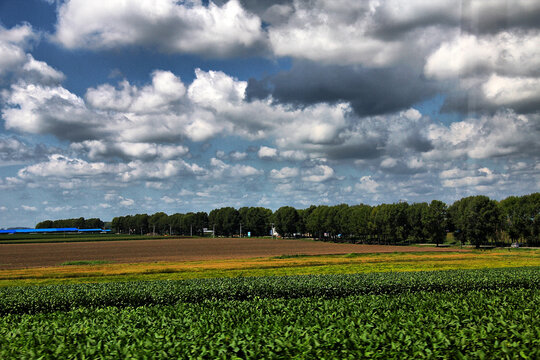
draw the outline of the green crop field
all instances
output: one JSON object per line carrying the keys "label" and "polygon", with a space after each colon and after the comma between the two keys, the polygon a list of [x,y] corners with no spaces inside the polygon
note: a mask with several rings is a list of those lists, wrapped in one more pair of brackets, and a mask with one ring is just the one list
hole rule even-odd
{"label": "green crop field", "polygon": [[207,279],[18,287],[0,288],[0,358],[54,359],[59,358],[132,358],[277,359],[300,358],[318,359],[343,358],[433,358],[538,359],[540,355],[540,318],[537,312],[540,302],[540,267],[416,272]]}

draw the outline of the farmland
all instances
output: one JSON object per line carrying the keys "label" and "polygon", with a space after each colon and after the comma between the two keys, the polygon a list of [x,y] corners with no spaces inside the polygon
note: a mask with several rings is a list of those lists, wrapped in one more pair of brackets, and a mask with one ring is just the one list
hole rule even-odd
{"label": "farmland", "polygon": [[538,358],[540,320],[535,311],[540,304],[540,269],[536,267],[503,269],[349,275],[221,279],[172,282],[120,283],[44,287],[6,288],[2,291],[0,310],[4,315],[0,320],[0,358],[17,358],[101,357],[205,358],[379,358],[400,357],[423,358],[441,357],[448,358]]}
{"label": "farmland", "polygon": [[1,244],[0,295],[0,358],[185,358],[309,358],[313,359],[328,358],[539,358],[540,322],[536,310],[540,304],[540,250],[514,249],[479,250],[450,248],[340,244],[303,240],[241,239],[167,239],[150,240],[17,244]]}
{"label": "farmland", "polygon": [[133,262],[172,261],[190,261],[245,258],[262,257],[286,255],[310,255],[333,254],[438,251],[445,252],[457,250],[445,248],[366,245],[329,243],[309,240],[290,240],[254,238],[170,238],[166,239],[158,239],[130,241],[113,241],[22,244],[0,244],[0,269],[40,266],[55,266],[67,261],[96,260],[102,260],[122,263]]}

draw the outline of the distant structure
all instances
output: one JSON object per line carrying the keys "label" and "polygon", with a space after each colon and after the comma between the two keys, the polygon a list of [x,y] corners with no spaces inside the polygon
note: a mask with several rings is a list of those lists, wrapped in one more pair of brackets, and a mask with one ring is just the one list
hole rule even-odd
{"label": "distant structure", "polygon": [[37,233],[35,234],[44,233],[106,233],[112,231],[108,229],[104,230],[99,228],[89,229],[67,228],[44,228],[42,229],[16,229],[0,230],[0,234],[26,234]]}

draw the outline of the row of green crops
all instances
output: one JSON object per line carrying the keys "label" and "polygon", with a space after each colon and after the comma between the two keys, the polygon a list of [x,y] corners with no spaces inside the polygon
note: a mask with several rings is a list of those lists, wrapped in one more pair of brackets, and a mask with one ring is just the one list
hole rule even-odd
{"label": "row of green crops", "polygon": [[423,291],[443,291],[460,292],[473,290],[524,289],[540,287],[540,267],[515,268],[396,273],[381,273],[342,275],[319,275],[276,277],[204,279],[177,281],[122,282],[114,283],[40,286],[34,287],[9,287],[0,289],[0,314],[32,313],[74,309],[78,307],[88,307],[97,308],[109,306],[119,307],[174,304],[180,302],[195,303],[208,300],[247,300],[261,298],[278,298],[289,299],[302,297],[333,298],[369,294],[398,294]]}
{"label": "row of green crops", "polygon": [[501,289],[460,292],[424,292],[378,295],[359,295],[329,299],[310,297],[291,299],[255,299],[243,301],[210,300],[197,303],[180,303],[173,305],[118,308],[110,307],[95,309],[81,308],[65,312],[33,314],[11,314],[0,317],[0,359],[126,358],[185,359],[189,358],[212,359],[357,359],[361,358],[398,359],[408,358],[483,359],[540,359],[540,289],[526,289]]}

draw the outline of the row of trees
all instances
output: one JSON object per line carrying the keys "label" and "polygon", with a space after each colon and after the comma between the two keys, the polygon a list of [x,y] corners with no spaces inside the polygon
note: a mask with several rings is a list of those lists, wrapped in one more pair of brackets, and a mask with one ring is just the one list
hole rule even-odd
{"label": "row of trees", "polygon": [[[517,197],[513,196],[498,202],[490,199],[486,196],[474,196],[462,198],[450,206],[436,199],[429,203],[411,203],[403,202],[373,206],[363,204],[351,206],[344,204],[333,206],[320,205],[302,209],[286,206],[280,208],[274,212],[263,207],[243,207],[238,210],[230,206],[212,210],[209,214],[203,212],[167,215],[161,211],[152,215],[142,214],[115,217],[112,221],[112,229],[118,233],[145,234],[149,233],[200,236],[204,234],[204,229],[214,230],[216,236],[246,235],[249,231],[252,236],[268,236],[273,226],[277,233],[285,237],[306,236],[333,241],[348,241],[370,243],[440,243],[445,240],[447,232],[452,232],[458,240],[464,243],[468,242],[479,246],[487,242],[526,242],[531,245],[540,245],[540,193]],[[81,218],[53,221],[50,227],[81,227],[70,221],[92,221]],[[44,227],[50,223],[42,222],[39,226]]]}
{"label": "row of trees", "polygon": [[155,233],[160,234],[191,235],[202,236],[205,228],[212,230],[218,236],[231,236],[239,234],[242,226],[242,234],[249,232],[254,236],[264,236],[269,234],[272,218],[272,210],[260,207],[244,207],[237,210],[231,207],[225,207],[218,209],[212,210],[209,214],[202,212],[195,213],[191,212],[185,214],[179,213],[168,215],[162,212],[159,212],[152,215],[142,214],[123,216],[113,218],[111,225],[114,231],[121,233],[138,234]]}
{"label": "row of trees", "polygon": [[113,230],[119,233],[134,234],[148,234],[146,233],[161,234],[192,235],[199,236],[203,236],[203,229],[208,226],[208,214],[204,212],[182,214],[178,213],[172,215],[168,215],[163,212],[159,212],[152,215],[144,214],[140,214],[116,217],[112,219],[111,226]]}
{"label": "row of trees", "polygon": [[46,220],[39,223],[35,226],[36,229],[51,228],[67,228],[90,229],[104,228],[104,222],[98,218],[94,218],[86,219],[83,217],[78,218],[54,220]]}
{"label": "row of trees", "polygon": [[277,232],[286,236],[308,233],[315,238],[321,238],[338,241],[358,239],[364,242],[391,243],[420,242],[428,242],[439,243],[443,241],[446,235],[446,224],[447,212],[446,205],[440,201],[434,200],[430,204],[422,203],[408,204],[404,202],[393,204],[382,204],[374,207],[362,204],[353,206],[345,204],[333,206],[312,206],[306,209],[298,210],[291,207],[283,207],[277,210],[274,216]]}

